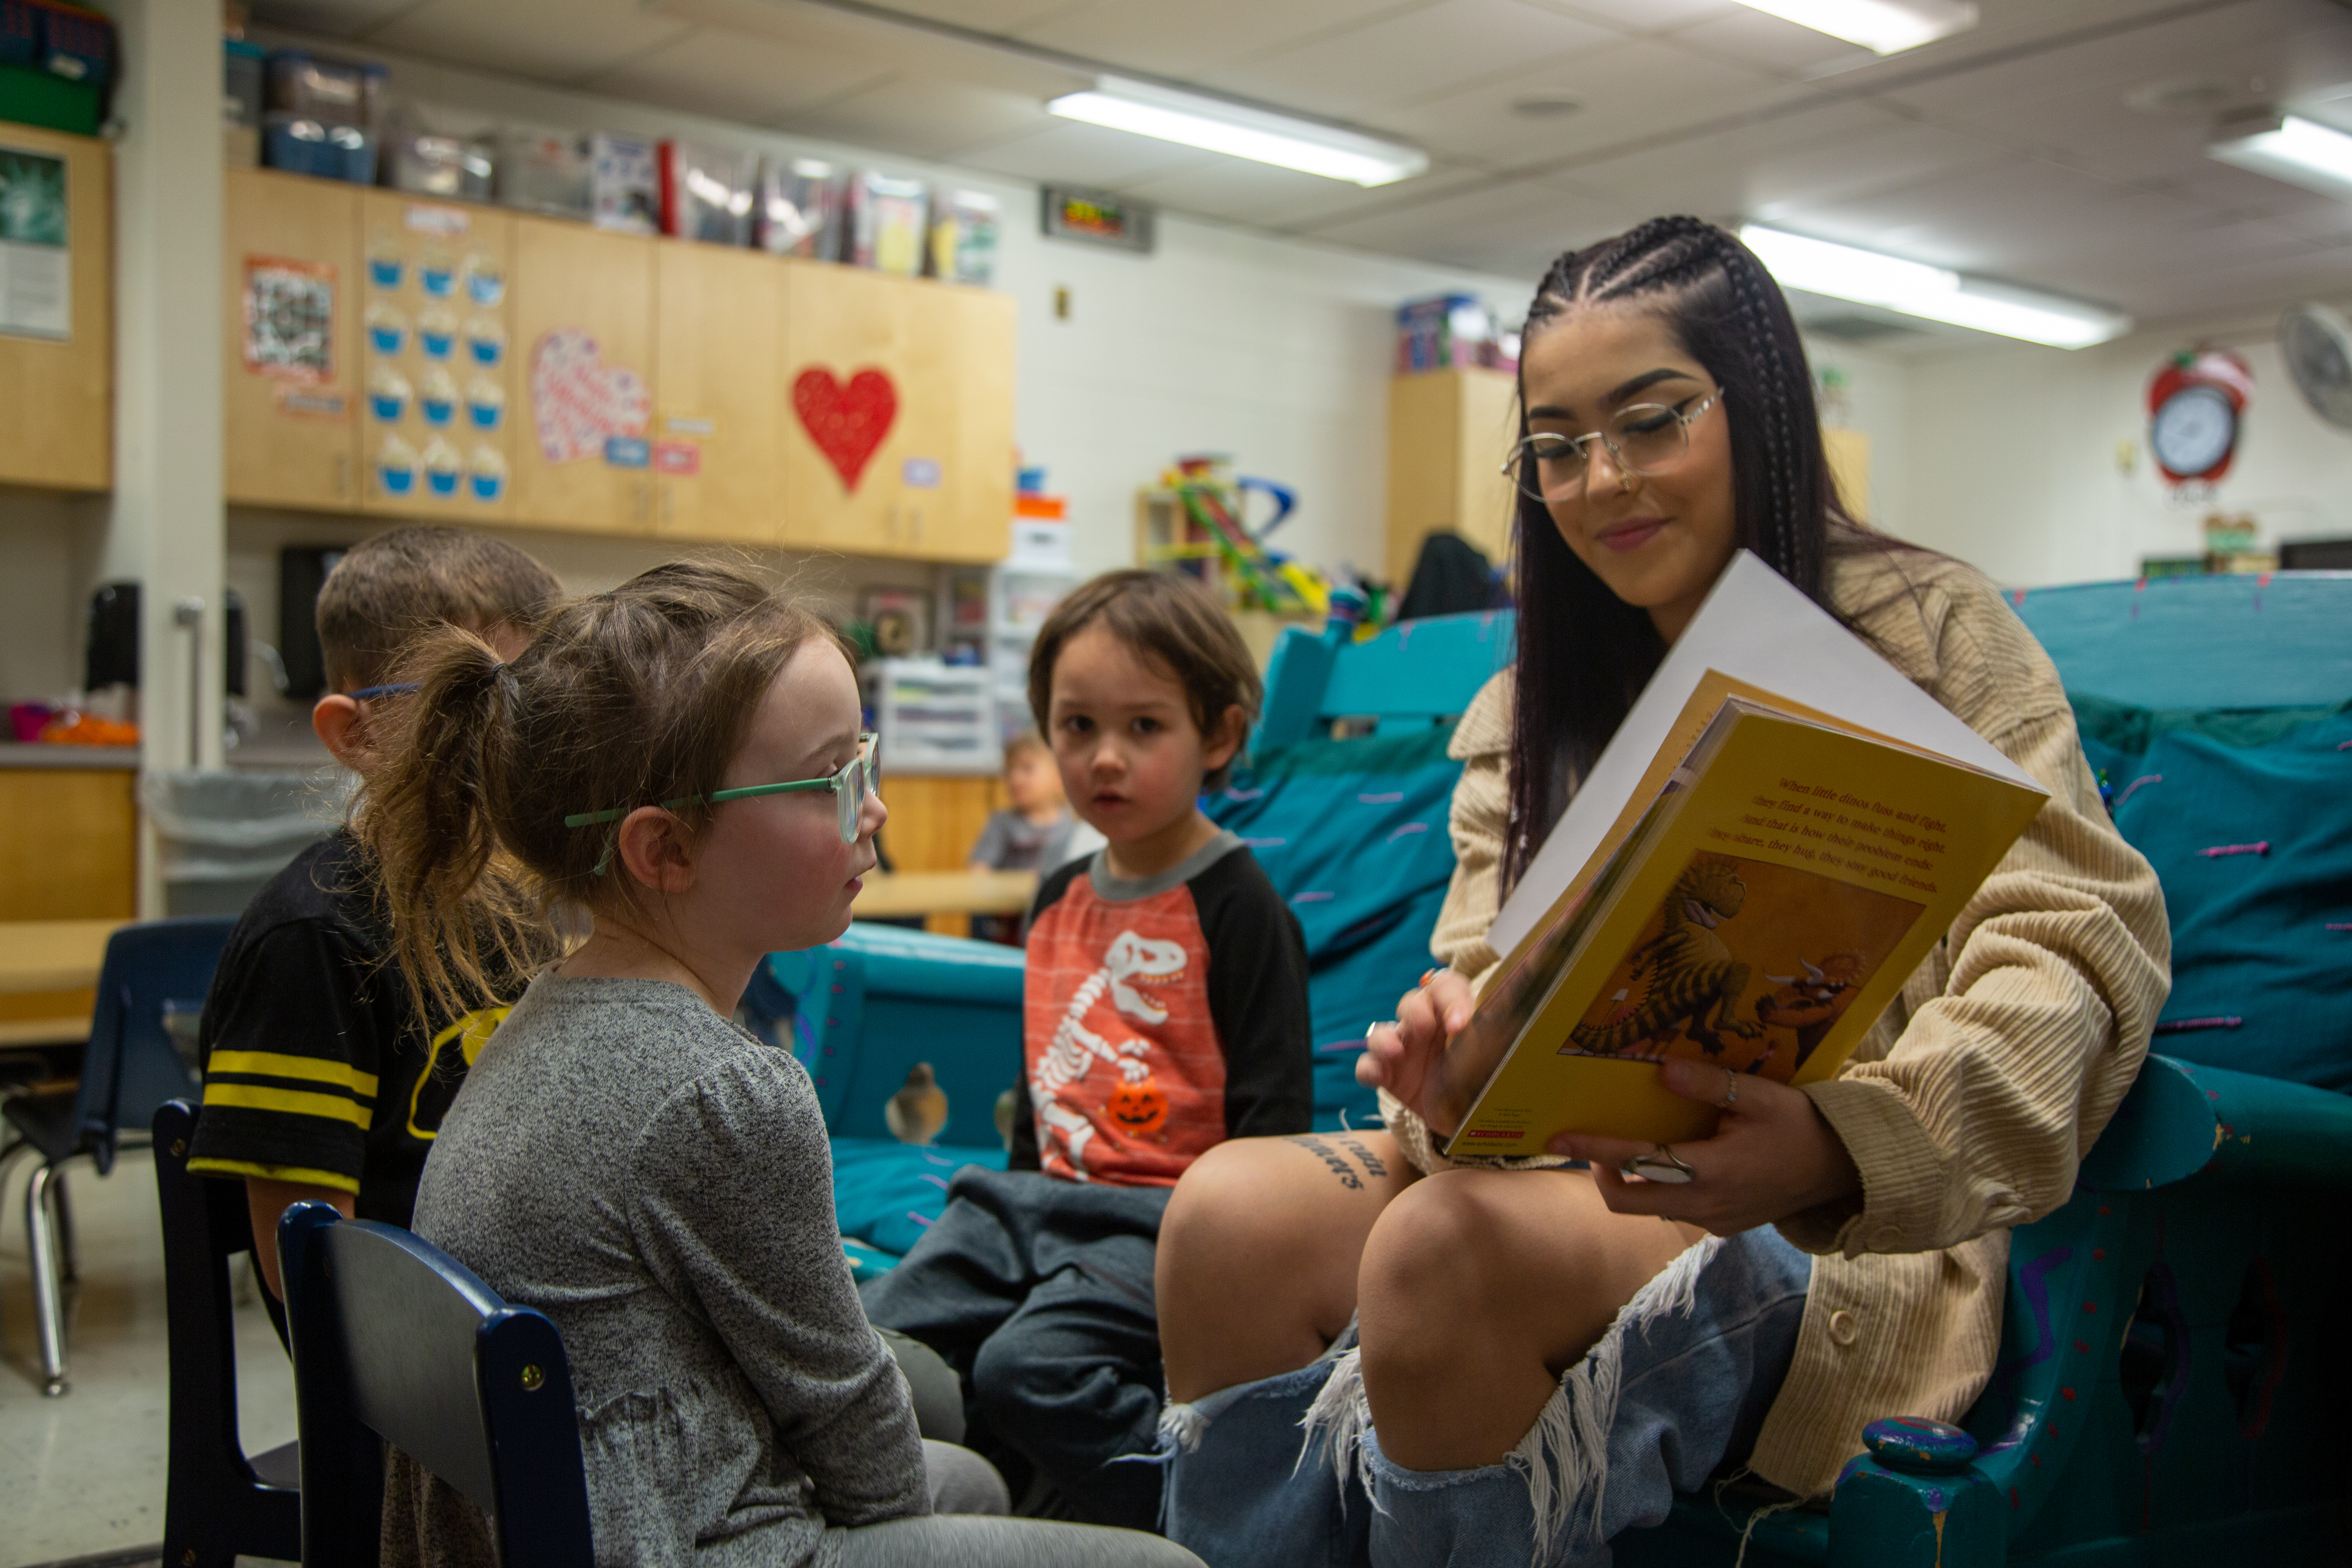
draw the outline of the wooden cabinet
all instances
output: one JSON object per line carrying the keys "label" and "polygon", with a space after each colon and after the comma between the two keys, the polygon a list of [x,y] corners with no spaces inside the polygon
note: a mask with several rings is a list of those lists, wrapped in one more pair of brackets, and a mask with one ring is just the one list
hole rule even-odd
{"label": "wooden cabinet", "polygon": [[999,561],[1010,547],[1013,457],[1014,307],[1008,296],[742,250],[605,232],[573,224],[257,170],[228,173],[226,492],[236,502],[963,562]]}
{"label": "wooden cabinet", "polygon": [[663,536],[776,546],[783,538],[784,494],[783,428],[791,417],[786,385],[777,368],[784,348],[787,269],[761,253],[671,240],[656,249],[654,452],[657,531]]}
{"label": "wooden cabinet", "polygon": [[1012,500],[1012,304],[1001,296],[812,263],[791,268],[782,366],[793,419],[784,439],[784,543],[800,548],[945,560],[993,561],[1009,548]]}
{"label": "wooden cabinet", "polygon": [[940,560],[985,563],[1002,561],[1010,550],[1015,466],[1016,306],[1012,297],[979,289],[950,288],[938,290],[948,300],[957,359],[952,372],[957,410],[956,458],[951,476],[955,505],[941,521],[925,553]]}
{"label": "wooden cabinet", "polygon": [[649,533],[654,530],[651,427],[653,392],[656,241],[648,237],[607,232],[558,220],[518,216],[514,221],[513,342],[521,426],[513,458],[514,518],[520,522],[581,531]]}
{"label": "wooden cabinet", "polygon": [[135,914],[138,811],[135,796],[136,773],[128,768],[10,767],[0,767],[0,921],[42,921],[131,917]]}
{"label": "wooden cabinet", "polygon": [[512,435],[519,417],[510,310],[514,218],[503,212],[370,189],[362,195],[360,300],[362,506],[370,512],[457,521],[505,520],[512,512]]}
{"label": "wooden cabinet", "polygon": [[1402,590],[1408,583],[1423,537],[1435,531],[1459,533],[1501,568],[1508,555],[1516,508],[1514,487],[1499,469],[1517,436],[1516,379],[1510,373],[1480,369],[1458,369],[1402,375],[1391,380],[1389,403],[1387,565],[1391,580]]}
{"label": "wooden cabinet", "polygon": [[224,257],[224,483],[232,501],[341,510],[358,504],[358,418],[362,371],[359,344],[363,290],[360,276],[360,186],[264,171],[231,169],[225,172]]}
{"label": "wooden cabinet", "polygon": [[[102,489],[111,485],[112,238],[110,151],[102,141],[10,123],[0,125],[0,155],[18,154],[28,182],[56,174],[64,205],[61,246],[25,243],[8,262],[7,290],[23,319],[0,329],[0,482],[61,489]],[[55,231],[43,221],[44,239]]]}

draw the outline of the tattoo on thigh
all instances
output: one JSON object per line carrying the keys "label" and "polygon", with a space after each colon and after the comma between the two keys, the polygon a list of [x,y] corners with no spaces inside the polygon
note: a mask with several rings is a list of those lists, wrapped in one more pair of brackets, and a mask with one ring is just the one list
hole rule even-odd
{"label": "tattoo on thigh", "polygon": [[1319,1137],[1309,1135],[1297,1135],[1287,1139],[1324,1163],[1342,1187],[1351,1190],[1360,1190],[1362,1184],[1346,1157],[1333,1149],[1330,1144]]}
{"label": "tattoo on thigh", "polygon": [[1387,1174],[1384,1162],[1359,1140],[1343,1137],[1329,1142],[1319,1135],[1294,1135],[1286,1139],[1324,1163],[1341,1186],[1349,1190],[1360,1190],[1363,1184],[1348,1157],[1351,1153],[1360,1164],[1365,1174],[1373,1179],[1384,1179]]}

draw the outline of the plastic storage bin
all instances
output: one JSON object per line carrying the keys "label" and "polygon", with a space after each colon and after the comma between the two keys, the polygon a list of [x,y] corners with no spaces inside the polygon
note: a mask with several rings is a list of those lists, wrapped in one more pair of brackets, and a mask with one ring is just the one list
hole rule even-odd
{"label": "plastic storage bin", "polygon": [[308,772],[174,772],[148,773],[141,784],[142,800],[154,822],[167,916],[236,914],[302,849],[325,836],[342,819],[353,776],[332,768]]}
{"label": "plastic storage bin", "polygon": [[892,658],[870,661],[866,669],[866,701],[880,738],[883,777],[898,773],[994,773],[1002,764],[990,674],[984,667],[951,667],[935,658]]}

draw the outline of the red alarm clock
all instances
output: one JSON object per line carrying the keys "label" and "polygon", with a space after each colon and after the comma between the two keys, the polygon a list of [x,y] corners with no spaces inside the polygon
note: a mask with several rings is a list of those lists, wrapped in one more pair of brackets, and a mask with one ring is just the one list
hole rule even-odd
{"label": "red alarm clock", "polygon": [[2151,447],[2162,477],[2171,484],[2216,483],[2226,472],[2234,456],[2242,416],[2252,392],[2252,374],[2245,360],[2223,349],[2181,351],[2169,358],[2151,381],[2147,393]]}

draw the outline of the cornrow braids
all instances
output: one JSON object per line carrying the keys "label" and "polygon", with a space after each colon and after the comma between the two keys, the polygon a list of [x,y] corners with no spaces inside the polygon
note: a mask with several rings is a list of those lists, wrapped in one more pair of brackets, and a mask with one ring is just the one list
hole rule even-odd
{"label": "cornrow braids", "polygon": [[[1531,338],[1570,313],[1591,308],[1653,310],[1722,390],[1732,462],[1737,542],[1828,609],[1826,560],[1831,544],[1872,539],[1846,514],[1827,465],[1806,355],[1784,296],[1759,260],[1734,235],[1696,217],[1670,215],[1559,257],[1547,272],[1528,310],[1526,332]],[[1514,590],[1519,607],[1510,778],[1511,820],[1503,868],[1506,890],[1516,881],[1664,657],[1664,646],[1646,614],[1618,600],[1562,542],[1545,504],[1522,494],[1517,503]],[[1518,436],[1528,435],[1523,385]]]}

